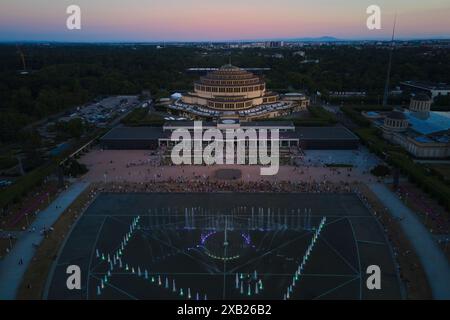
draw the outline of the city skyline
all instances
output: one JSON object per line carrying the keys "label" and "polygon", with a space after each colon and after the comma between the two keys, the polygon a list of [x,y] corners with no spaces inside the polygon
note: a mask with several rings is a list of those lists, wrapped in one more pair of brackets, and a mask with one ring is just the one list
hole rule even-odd
{"label": "city skyline", "polygon": [[[338,4],[328,0],[320,0],[313,2],[284,0],[261,3],[255,0],[229,1],[225,2],[198,0],[156,0],[152,1],[132,0],[127,3],[126,9],[117,2],[99,0],[94,3],[84,0],[73,2],[64,0],[56,4],[48,0],[36,0],[32,7],[23,0],[12,1],[8,0],[0,3],[0,42],[19,41],[92,42],[171,42],[232,41],[285,40],[304,38],[334,37],[341,40],[380,40],[389,39],[395,14],[397,14],[397,39],[439,39],[450,38],[450,22],[447,18],[450,14],[450,4],[444,5],[441,1],[433,0],[426,2],[398,0],[394,3],[384,0],[373,2],[351,0]],[[66,8],[72,4],[80,6],[82,13],[82,30],[67,30],[66,25]],[[382,30],[368,30],[366,26],[367,17],[366,8],[373,4],[380,6],[382,13]]]}

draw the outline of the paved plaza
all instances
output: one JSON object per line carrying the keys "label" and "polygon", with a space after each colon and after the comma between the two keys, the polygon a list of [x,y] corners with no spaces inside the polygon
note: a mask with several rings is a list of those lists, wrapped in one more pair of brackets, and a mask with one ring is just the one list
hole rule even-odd
{"label": "paved plaza", "polygon": [[[89,172],[82,180],[92,182],[135,182],[164,181],[181,177],[194,178],[207,178],[214,179],[218,169],[229,169],[240,170],[242,174],[239,180],[244,181],[258,181],[262,180],[275,181],[319,181],[327,180],[331,182],[371,182],[376,179],[366,172],[378,163],[364,151],[335,151],[331,152],[319,151],[308,151],[301,166],[281,166],[277,175],[271,176],[260,176],[260,166],[219,165],[211,166],[158,166],[158,156],[151,155],[150,151],[127,151],[105,150],[94,150],[81,158],[81,162],[87,165]],[[324,162],[341,164],[346,163],[353,164],[357,167],[351,168],[326,167],[322,165]]]}

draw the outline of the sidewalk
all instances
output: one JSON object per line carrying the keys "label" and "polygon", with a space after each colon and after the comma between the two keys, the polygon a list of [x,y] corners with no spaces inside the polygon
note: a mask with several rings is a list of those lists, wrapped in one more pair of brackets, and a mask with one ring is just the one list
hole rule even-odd
{"label": "sidewalk", "polygon": [[377,196],[380,200],[389,210],[394,218],[400,218],[399,223],[408,239],[411,243],[422,264],[432,291],[433,299],[450,299],[450,265],[446,257],[439,246],[434,239],[434,236],[426,229],[418,218],[416,214],[400,201],[393,192],[390,191],[385,185],[378,183],[367,184],[368,186]]}
{"label": "sidewalk", "polygon": [[[40,244],[43,238],[41,231],[43,227],[49,228],[56,222],[59,217],[74,200],[88,187],[89,183],[81,182],[77,182],[63,192],[44,210],[40,212],[36,219],[30,227],[30,229],[35,228],[35,232],[24,232],[19,235],[18,239],[13,248],[0,262],[0,300],[9,300],[14,299],[23,277],[34,255],[36,249],[33,246],[33,244]],[[23,258],[23,264],[19,266],[19,260]]]}

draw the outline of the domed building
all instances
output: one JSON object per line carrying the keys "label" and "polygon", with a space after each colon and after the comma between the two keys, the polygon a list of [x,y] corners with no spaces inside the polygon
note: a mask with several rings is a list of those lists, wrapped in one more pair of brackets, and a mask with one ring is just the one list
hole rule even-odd
{"label": "domed building", "polygon": [[425,94],[419,94],[411,98],[409,110],[413,112],[421,112],[427,113],[425,112],[430,112],[432,103],[432,99],[428,96]]}
{"label": "domed building", "polygon": [[407,130],[408,126],[409,123],[407,118],[404,114],[403,112],[397,111],[392,111],[387,114],[384,120],[384,129],[388,131],[400,132],[405,131]]}
{"label": "domed building", "polygon": [[450,112],[436,112],[430,111],[432,100],[426,94],[419,94],[411,98],[409,109],[395,110],[390,112],[382,113],[374,112],[366,113],[366,117],[382,130],[383,137],[392,143],[399,145],[416,157],[421,158],[446,158],[450,157]]}
{"label": "domed building", "polygon": [[171,107],[172,110],[177,110],[185,116],[192,118],[204,118],[217,119],[225,117],[230,118],[237,118],[243,120],[270,118],[288,114],[309,104],[309,100],[304,97],[298,101],[284,100],[276,93],[267,90],[265,82],[263,78],[245,70],[229,64],[211,72],[194,83],[194,90],[184,95],[173,103]]}

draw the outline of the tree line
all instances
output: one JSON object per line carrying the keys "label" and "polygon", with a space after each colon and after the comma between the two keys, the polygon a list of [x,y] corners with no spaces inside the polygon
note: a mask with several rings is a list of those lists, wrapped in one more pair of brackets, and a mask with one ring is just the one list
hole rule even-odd
{"label": "tree line", "polygon": [[[0,45],[0,142],[20,141],[26,139],[20,129],[38,120],[83,104],[99,96],[126,94],[137,94],[148,89],[153,95],[160,96],[167,95],[175,90],[191,90],[193,81],[200,75],[187,73],[186,69],[192,67],[218,67],[228,62],[231,56],[233,64],[243,67],[268,67],[272,70],[264,74],[269,88],[286,91],[303,90],[309,93],[321,92],[326,96],[329,91],[367,91],[371,97],[382,95],[385,80],[388,55],[387,49],[371,46],[325,46],[296,49],[285,48],[275,49],[216,50],[191,47],[180,47],[170,46],[162,49],[149,45],[23,45],[19,48],[25,55],[27,75],[20,72],[23,68],[16,45]],[[427,47],[407,47],[395,49],[391,81],[393,85],[405,80],[425,80],[450,83],[450,49],[431,49]],[[320,63],[302,63],[306,57],[293,54],[299,50],[305,51],[307,59],[317,59]],[[273,53],[283,53],[284,59],[274,57]]]}

